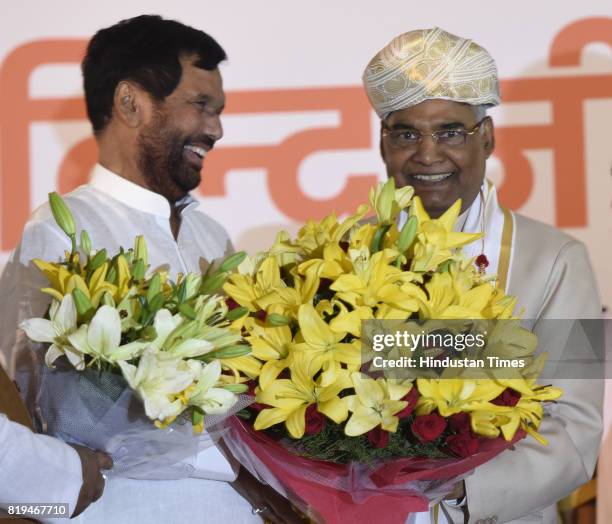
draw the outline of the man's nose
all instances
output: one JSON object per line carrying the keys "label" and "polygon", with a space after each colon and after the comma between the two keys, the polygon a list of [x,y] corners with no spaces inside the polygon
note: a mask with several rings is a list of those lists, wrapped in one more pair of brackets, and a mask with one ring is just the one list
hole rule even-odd
{"label": "man's nose", "polygon": [[412,160],[424,165],[431,165],[441,161],[444,159],[440,146],[431,135],[424,135],[421,140],[417,145],[415,150],[412,156]]}
{"label": "man's nose", "polygon": [[204,131],[207,136],[216,141],[220,140],[223,136],[223,128],[220,117],[219,115],[209,116],[206,121],[204,127]]}

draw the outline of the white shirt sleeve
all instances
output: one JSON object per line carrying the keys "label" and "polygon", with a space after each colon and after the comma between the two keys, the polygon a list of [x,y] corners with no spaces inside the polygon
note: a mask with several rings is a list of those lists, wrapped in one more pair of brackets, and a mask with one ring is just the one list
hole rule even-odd
{"label": "white shirt sleeve", "polygon": [[69,503],[69,513],[73,514],[83,481],[81,462],[77,452],[71,447],[59,440],[48,436],[34,433],[23,425],[12,422],[4,415],[0,413],[0,508],[5,509],[7,504],[18,503]]}

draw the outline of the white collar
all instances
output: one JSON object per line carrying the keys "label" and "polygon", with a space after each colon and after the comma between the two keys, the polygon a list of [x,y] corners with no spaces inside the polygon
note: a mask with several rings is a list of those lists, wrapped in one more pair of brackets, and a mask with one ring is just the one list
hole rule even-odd
{"label": "white collar", "polygon": [[[130,207],[168,219],[170,218],[171,210],[169,202],[161,195],[134,183],[116,174],[99,164],[96,164],[90,178],[89,185],[95,189]],[[185,209],[197,206],[198,201],[189,195],[186,196],[174,204],[178,206],[186,205]]]}

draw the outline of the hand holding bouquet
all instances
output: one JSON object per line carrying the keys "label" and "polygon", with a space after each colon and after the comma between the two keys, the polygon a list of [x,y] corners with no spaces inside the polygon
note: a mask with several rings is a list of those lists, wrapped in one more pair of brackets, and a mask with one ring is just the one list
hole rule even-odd
{"label": "hand holding bouquet", "polygon": [[[76,387],[77,398],[67,399],[65,393],[70,386],[58,383],[60,372],[45,372],[42,386],[56,388],[39,394],[56,433],[84,444],[90,438],[67,424],[95,426],[99,434],[103,420],[119,420],[111,412],[119,409],[118,400],[121,393],[132,392],[143,402],[145,415],[159,428],[166,428],[179,418],[181,424],[190,419],[195,433],[202,433],[205,415],[227,415],[236,406],[238,394],[247,390],[240,372],[242,358],[251,352],[238,332],[229,328],[233,318],[223,297],[215,294],[232,270],[244,259],[244,253],[238,253],[209,268],[208,273],[180,275],[174,283],[164,271],[148,272],[147,246],[143,237],[136,237],[133,248],[110,255],[105,249],[93,250],[88,233],[82,230],[77,250],[77,231],[69,209],[57,194],[50,194],[50,203],[56,222],[69,237],[72,247],[60,261],[33,260],[50,282],[41,292],[48,294],[52,301],[46,317],[28,319],[20,325],[31,340],[48,344],[44,361],[51,368],[60,362],[73,368],[71,382],[88,380],[88,388]],[[118,427],[110,428],[107,423],[104,432],[115,437],[121,432]],[[120,417],[126,424],[125,431],[132,432],[127,412]]]}

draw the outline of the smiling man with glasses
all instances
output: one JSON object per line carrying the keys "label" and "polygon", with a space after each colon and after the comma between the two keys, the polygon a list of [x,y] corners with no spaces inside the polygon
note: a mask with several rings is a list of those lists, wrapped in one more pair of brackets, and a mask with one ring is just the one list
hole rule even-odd
{"label": "smiling man with glasses", "polygon": [[[394,178],[397,186],[412,186],[432,218],[440,217],[458,198],[462,200],[461,213],[454,228],[470,233],[484,231],[483,239],[464,247],[464,253],[474,261],[480,270],[494,277],[497,285],[518,298],[516,314],[522,309],[524,322],[539,338],[539,351],[548,351],[550,361],[560,360],[568,335],[544,319],[596,319],[601,317],[601,305],[593,272],[584,245],[559,230],[502,208],[498,202],[495,187],[485,179],[486,163],[495,147],[494,125],[486,110],[500,102],[496,64],[489,53],[473,41],[434,28],[409,32],[398,36],[372,58],[363,75],[365,89],[371,104],[381,120],[380,149],[388,176]],[[554,503],[590,479],[596,462],[601,437],[603,380],[568,378],[549,381],[564,390],[564,396],[546,413],[540,429],[549,443],[547,447],[525,440],[482,466],[455,487],[442,505],[439,522],[499,523],[506,522],[557,523]],[[419,513],[416,522],[429,522],[430,515]]]}

